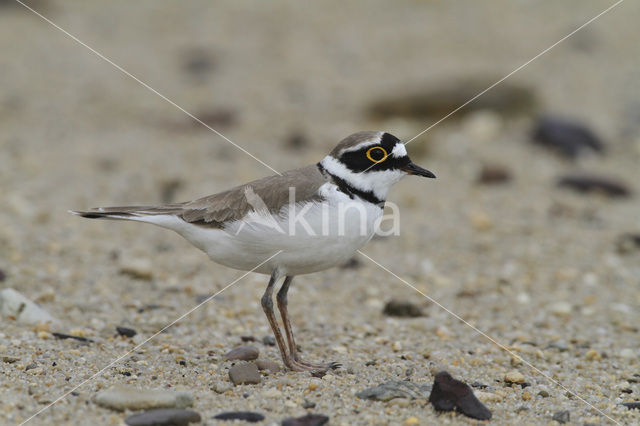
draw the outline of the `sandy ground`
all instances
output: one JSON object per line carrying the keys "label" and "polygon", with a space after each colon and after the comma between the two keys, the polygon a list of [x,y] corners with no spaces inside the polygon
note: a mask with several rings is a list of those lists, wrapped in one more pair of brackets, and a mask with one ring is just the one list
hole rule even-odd
{"label": "sandy ground", "polygon": [[[639,424],[640,412],[617,405],[639,398],[640,251],[620,255],[614,242],[622,232],[639,232],[640,76],[637,25],[640,3],[628,1],[514,76],[512,81],[530,88],[540,101],[536,111],[580,119],[607,143],[607,154],[567,161],[527,142],[534,114],[508,119],[500,113],[480,113],[446,121],[410,145],[415,161],[436,172],[438,180],[405,179],[389,197],[401,207],[402,235],[372,241],[363,251],[486,334],[517,352],[541,372],[513,362],[509,354],[362,256],[357,269],[336,269],[297,278],[290,293],[291,311],[299,343],[308,358],[342,361],[344,368],[327,376],[311,391],[309,374],[287,373],[265,376],[260,384],[239,386],[221,395],[211,389],[228,381],[229,364],[221,358],[247,334],[261,338],[271,333],[258,303],[267,278],[252,274],[32,420],[30,424],[120,424],[127,415],[96,406],[92,399],[98,391],[119,384],[189,390],[206,424],[220,411],[235,409],[262,412],[270,424],[305,413],[304,399],[317,403],[313,412],[329,415],[333,424],[402,424],[414,415],[423,424],[465,424],[474,422],[459,415],[438,415],[424,402],[375,402],[356,399],[354,392],[393,379],[429,383],[441,367],[466,383],[482,382],[501,399],[488,403],[495,424],[549,424],[554,413],[568,409],[573,424]],[[145,338],[243,274],[214,264],[178,236],[152,226],[82,220],[65,213],[70,208],[194,199],[272,172],[37,17],[7,1],[0,5],[0,187],[4,204],[0,214],[0,268],[6,276],[0,286],[17,289],[60,320],[59,329],[93,338],[91,345],[60,339],[5,317],[1,319],[0,354],[20,357],[18,362],[0,364],[0,424],[18,424],[134,347],[136,341],[114,337],[116,325],[130,326]],[[284,170],[320,160],[341,138],[357,130],[383,129],[409,140],[435,118],[374,120],[365,114],[370,103],[387,95],[422,93],[443,83],[480,76],[491,84],[605,8],[609,2],[499,1],[490,3],[421,1],[294,4],[279,2],[147,1],[41,1],[33,4],[48,17],[195,115],[213,117],[212,126],[276,169]],[[625,181],[636,193],[626,200],[579,194],[554,187],[558,176],[577,171],[601,173]],[[478,186],[473,181],[484,163],[499,163],[510,169],[514,179],[502,186]],[[393,297],[423,306],[426,317],[408,319],[384,317],[381,307]],[[152,279],[136,279],[119,271],[131,259],[150,265]],[[505,386],[504,374],[519,369],[531,386]],[[262,358],[280,361],[276,348],[257,343]],[[287,141],[300,134],[306,142],[294,150]],[[563,384],[566,389],[547,380],[540,372]]]}

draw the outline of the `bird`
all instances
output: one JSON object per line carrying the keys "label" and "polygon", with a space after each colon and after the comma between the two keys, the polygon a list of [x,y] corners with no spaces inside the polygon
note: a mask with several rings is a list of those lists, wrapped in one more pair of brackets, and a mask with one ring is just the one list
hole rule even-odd
{"label": "bird", "polygon": [[[283,362],[287,369],[294,371],[324,372],[339,367],[338,363],[321,363],[305,361],[299,354],[288,313],[288,291],[295,276],[313,273],[343,264],[372,238],[381,219],[388,192],[393,185],[409,174],[434,179],[434,174],[412,162],[402,141],[389,133],[381,131],[360,131],[341,140],[330,153],[317,163],[252,181],[225,191],[191,201],[153,206],[100,207],[71,213],[86,218],[136,221],[153,224],[176,232],[205,253],[213,262],[239,270],[256,272],[270,277],[260,302],[275,338]],[[282,334],[274,309],[273,294],[276,284],[284,278],[275,298],[284,329]]]}

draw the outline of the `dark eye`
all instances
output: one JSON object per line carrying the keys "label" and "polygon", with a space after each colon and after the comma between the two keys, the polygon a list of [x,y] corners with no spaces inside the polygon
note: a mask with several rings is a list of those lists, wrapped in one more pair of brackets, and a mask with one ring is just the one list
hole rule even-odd
{"label": "dark eye", "polygon": [[374,146],[376,147],[369,148],[366,153],[367,158],[371,161],[375,163],[380,163],[386,160],[388,156],[387,151],[383,148],[379,146]]}

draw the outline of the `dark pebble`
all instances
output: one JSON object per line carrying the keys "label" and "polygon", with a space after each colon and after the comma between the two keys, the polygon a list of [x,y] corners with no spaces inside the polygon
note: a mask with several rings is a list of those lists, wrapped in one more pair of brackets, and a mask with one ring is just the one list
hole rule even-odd
{"label": "dark pebble", "polygon": [[276,345],[276,341],[274,337],[275,336],[269,335],[262,337],[262,343],[267,346],[274,346]]}
{"label": "dark pebble", "polygon": [[485,389],[489,386],[487,385],[482,383],[475,381],[477,382],[474,382],[470,385],[474,388],[481,389]]}
{"label": "dark pebble", "polygon": [[533,142],[545,147],[549,148],[555,151],[563,157],[572,159],[577,157],[585,151],[590,151],[600,153],[604,152],[604,145],[600,139],[589,129],[584,125],[580,123],[553,117],[543,117],[538,120],[532,132],[532,138]]}
{"label": "dark pebble", "polygon": [[627,185],[619,181],[612,179],[594,175],[569,175],[559,179],[557,185],[561,187],[565,187],[581,193],[591,193],[596,192],[611,197],[618,197],[623,198],[631,196],[631,191]]}
{"label": "dark pebble", "polygon": [[57,338],[62,340],[67,339],[72,339],[86,343],[93,342],[93,340],[84,337],[76,336],[71,335],[63,333],[53,332],[52,335]]}
{"label": "dark pebble", "polygon": [[160,198],[162,203],[168,204],[173,202],[175,198],[176,194],[179,189],[183,187],[184,183],[180,178],[176,178],[163,181],[160,185]]}
{"label": "dark pebble", "polygon": [[325,424],[329,421],[329,417],[324,415],[318,414],[312,414],[310,413],[304,416],[296,418],[287,418],[282,421],[282,426],[320,426]]}
{"label": "dark pebble", "polygon": [[503,166],[497,165],[484,165],[481,170],[476,180],[476,183],[486,185],[490,185],[501,184],[509,182],[512,178],[511,172],[507,168]]}
{"label": "dark pebble", "polygon": [[215,66],[215,62],[213,56],[207,50],[200,48],[193,48],[184,53],[184,60],[183,69],[189,74],[198,79],[202,79],[212,72]]}
{"label": "dark pebble", "polygon": [[258,384],[261,380],[261,376],[257,367],[255,363],[244,362],[244,363],[237,364],[230,368],[229,373],[230,380],[236,385],[243,384]]}
{"label": "dark pebble", "polygon": [[[214,128],[228,128],[237,123],[237,113],[235,110],[224,108],[216,108],[218,109],[213,109],[202,111],[194,115],[208,125]],[[196,129],[208,130],[202,124],[189,118],[189,123]]]}
{"label": "dark pebble", "polygon": [[255,342],[256,340],[255,336],[241,336],[241,341],[244,342]]}
{"label": "dark pebble", "polygon": [[437,411],[450,411],[455,410],[469,417],[480,420],[487,420],[491,418],[492,414],[475,396],[470,386],[463,382],[455,379],[445,370],[436,374],[429,400]]}
{"label": "dark pebble", "polygon": [[620,404],[630,409],[633,409],[640,410],[640,401],[636,401],[638,402],[630,402]]}
{"label": "dark pebble", "polygon": [[286,146],[295,150],[299,150],[304,148],[309,145],[308,139],[304,133],[300,132],[294,132],[288,137],[286,142]]}
{"label": "dark pebble", "polygon": [[563,410],[565,411],[560,411],[553,414],[552,420],[554,420],[562,424],[566,423],[570,421],[570,414],[568,410]]}
{"label": "dark pebble", "polygon": [[[448,114],[491,85],[495,80],[480,80],[475,78],[471,80],[465,80],[449,82],[445,84],[439,84],[430,89],[416,91],[415,89],[408,93],[379,99],[371,104],[367,109],[368,114],[374,119],[382,120],[397,117],[402,117],[423,120],[439,119]],[[505,115],[515,115],[531,113],[537,107],[537,101],[533,92],[528,88],[511,84],[502,84],[489,91],[453,115],[451,119],[458,119],[473,111],[490,109]]]}
{"label": "dark pebble", "polygon": [[125,423],[130,426],[158,426],[162,425],[179,426],[185,426],[191,423],[196,423],[201,421],[201,416],[196,412],[191,410],[177,409],[155,409],[129,416],[125,419]]}
{"label": "dark pebble", "polygon": [[316,403],[306,400],[302,403],[302,407],[306,409],[311,409],[316,407]]}
{"label": "dark pebble", "polygon": [[241,420],[246,421],[252,423],[259,422],[265,419],[264,415],[255,412],[245,411],[238,411],[236,412],[224,412],[214,416],[214,419],[223,420]]}
{"label": "dark pebble", "polygon": [[0,282],[2,282],[6,280],[6,273],[2,270],[0,268]]}
{"label": "dark pebble", "polygon": [[116,329],[117,333],[121,336],[129,337],[129,338],[133,337],[138,333],[133,329],[125,327],[117,326]]}
{"label": "dark pebble", "polygon": [[616,248],[617,252],[621,254],[625,254],[629,253],[633,251],[640,250],[640,233],[627,233],[619,236],[616,241]]}
{"label": "dark pebble", "polygon": [[383,310],[383,314],[388,316],[401,317],[419,317],[423,315],[421,308],[415,305],[410,302],[394,300],[390,300],[385,306]]}

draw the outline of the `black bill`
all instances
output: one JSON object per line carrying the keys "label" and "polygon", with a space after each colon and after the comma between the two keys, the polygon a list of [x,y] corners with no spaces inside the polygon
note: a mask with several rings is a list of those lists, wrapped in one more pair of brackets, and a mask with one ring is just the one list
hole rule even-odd
{"label": "black bill", "polygon": [[436,178],[436,177],[432,172],[421,167],[412,162],[409,163],[409,164],[402,168],[402,170],[411,175],[415,175],[422,176],[430,178]]}

